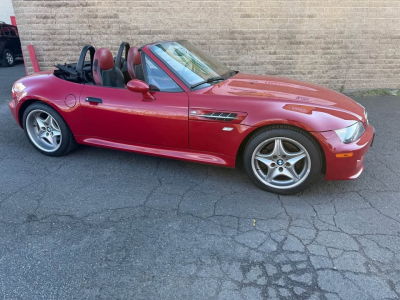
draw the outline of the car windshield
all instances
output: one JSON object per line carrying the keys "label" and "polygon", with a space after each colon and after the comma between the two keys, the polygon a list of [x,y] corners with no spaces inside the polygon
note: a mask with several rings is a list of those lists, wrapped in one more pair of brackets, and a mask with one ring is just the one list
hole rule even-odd
{"label": "car windshield", "polygon": [[219,80],[225,79],[231,75],[233,71],[222,64],[217,60],[196,47],[188,41],[175,41],[171,42],[162,42],[152,45],[150,49],[158,58],[166,64],[168,68],[184,82],[188,86],[193,88],[199,86],[208,85]]}

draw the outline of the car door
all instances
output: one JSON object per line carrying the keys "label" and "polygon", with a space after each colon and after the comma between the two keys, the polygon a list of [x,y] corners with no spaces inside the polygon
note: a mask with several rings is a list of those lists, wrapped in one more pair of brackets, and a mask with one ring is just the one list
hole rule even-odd
{"label": "car door", "polygon": [[17,27],[13,26],[10,27],[10,28],[12,32],[12,36],[14,41],[15,46],[15,50],[14,53],[19,56],[20,55],[22,55],[22,49],[20,40],[19,35],[19,33]]}
{"label": "car door", "polygon": [[154,98],[154,101],[147,101],[143,99],[143,93],[133,92],[125,88],[115,88],[99,86],[87,84],[83,89],[80,97],[80,101],[85,118],[89,125],[94,136],[100,138],[130,143],[158,146],[173,148],[188,149],[188,95],[176,85],[175,89],[159,87],[158,90],[150,91]]}

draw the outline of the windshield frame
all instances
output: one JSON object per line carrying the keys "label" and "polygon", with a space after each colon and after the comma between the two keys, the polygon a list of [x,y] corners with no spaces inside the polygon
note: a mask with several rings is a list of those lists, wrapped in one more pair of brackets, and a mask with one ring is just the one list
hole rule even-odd
{"label": "windshield frame", "polygon": [[[229,68],[225,65],[220,62],[215,58],[213,57],[215,59],[222,65],[228,69],[228,71],[220,76],[224,78],[224,80],[223,81],[209,82],[208,83],[204,82],[204,83],[196,87],[192,88],[192,86],[197,84],[191,84],[166,62],[164,58],[160,57],[154,50],[154,47],[158,44],[165,43],[184,42],[191,42],[187,40],[174,40],[172,41],[162,41],[154,43],[148,46],[148,48],[152,54],[164,64],[165,68],[166,68],[174,74],[188,89],[192,91],[205,88],[216,84],[224,81],[236,74],[238,72]],[[207,55],[211,56],[210,54],[206,53]],[[202,52],[203,50],[199,48]],[[197,46],[193,45],[194,46],[198,48]],[[201,81],[197,82],[200,83]]]}

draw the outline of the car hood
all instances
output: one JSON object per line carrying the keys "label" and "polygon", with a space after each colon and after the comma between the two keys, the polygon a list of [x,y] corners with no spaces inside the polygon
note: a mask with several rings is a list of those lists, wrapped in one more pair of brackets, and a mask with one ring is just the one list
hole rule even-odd
{"label": "car hood", "polygon": [[208,93],[230,96],[236,96],[244,98],[258,98],[266,101],[274,99],[284,101],[291,104],[299,110],[304,109],[311,109],[316,107],[320,108],[322,107],[349,113],[362,120],[364,115],[364,108],[356,102],[345,95],[323,87],[299,81],[271,76],[266,76],[238,73],[238,74],[212,87]]}

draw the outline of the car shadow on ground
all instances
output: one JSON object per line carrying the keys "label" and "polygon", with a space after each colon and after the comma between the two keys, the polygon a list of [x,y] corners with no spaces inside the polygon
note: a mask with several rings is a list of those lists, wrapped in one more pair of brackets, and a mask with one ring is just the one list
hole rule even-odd
{"label": "car shadow on ground", "polygon": [[12,82],[16,79],[10,78],[4,89],[0,103],[0,243],[2,268],[7,276],[1,277],[0,295],[5,299],[46,298],[54,294],[57,299],[114,299],[116,294],[122,299],[264,299],[269,298],[314,299],[361,299],[398,298],[400,291],[399,265],[400,227],[400,157],[392,154],[398,150],[399,130],[399,103],[397,98],[359,99],[369,112],[370,120],[377,130],[377,138],[364,160],[365,171],[357,181],[327,182],[321,179],[304,192],[291,196],[281,196],[263,191],[254,186],[243,171],[112,150],[82,146],[67,156],[57,158],[45,156],[35,150],[12,118],[7,106]]}

